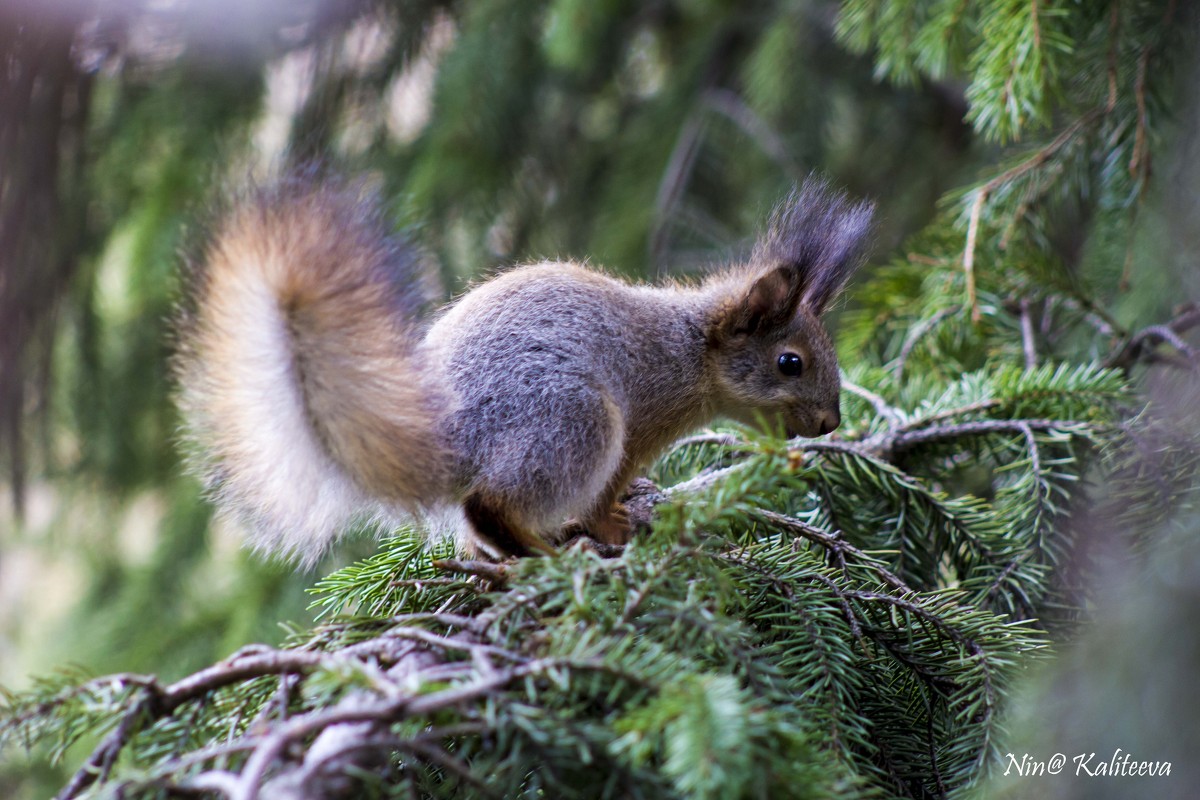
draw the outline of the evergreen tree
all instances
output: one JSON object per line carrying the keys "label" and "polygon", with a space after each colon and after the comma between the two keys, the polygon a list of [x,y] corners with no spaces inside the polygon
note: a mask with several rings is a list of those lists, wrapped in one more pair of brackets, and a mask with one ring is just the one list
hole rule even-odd
{"label": "evergreen tree", "polygon": [[[252,645],[175,681],[132,672],[99,677],[68,669],[5,696],[0,740],[76,766],[60,797],[426,797],[939,797],[966,794],[1005,763],[1010,695],[1034,665],[1090,630],[1097,562],[1114,546],[1141,555],[1186,504],[1195,480],[1196,428],[1151,390],[1194,372],[1196,307],[1169,308],[1171,270],[1139,270],[1140,260],[1195,257],[1154,249],[1162,199],[1153,159],[1190,135],[1170,122],[1189,20],[1173,1],[1061,5],[918,0],[648,4],[483,0],[469,4],[328,4],[317,18],[273,17],[261,24],[280,34],[266,52],[227,42],[217,55],[275,83],[301,75],[307,83],[287,117],[291,158],[321,156],[374,171],[456,285],[482,268],[553,252],[581,253],[634,276],[691,270],[744,237],[764,206],[813,166],[886,201],[880,263],[854,287],[837,336],[844,370],[843,426],[828,440],[786,441],[729,426],[684,439],[661,459],[633,502],[653,526],[613,559],[579,548],[514,564],[465,563],[415,530],[399,530],[372,555],[335,571],[312,588],[316,623],[296,626],[279,646]],[[96,198],[100,211],[75,220],[85,262],[126,261],[139,309],[101,319],[96,272],[85,269],[61,408],[74,409],[77,435],[98,439],[70,469],[110,469],[114,492],[133,492],[171,469],[171,458],[100,421],[122,413],[147,441],[169,440],[158,338],[131,338],[152,351],[100,347],[95,326],[134,326],[168,304],[160,282],[183,210],[208,192],[201,164],[220,152],[242,173],[271,128],[258,120],[260,87],[215,70],[191,27],[163,35],[187,55],[103,50],[95,36],[157,19],[152,9],[108,26],[77,20],[75,53],[122,52],[129,60],[84,108],[86,138],[104,156],[79,162],[85,189],[59,188],[63,208]],[[125,597],[157,598],[192,568],[205,517],[189,487],[169,485],[184,520],[157,561],[180,565]],[[377,98],[430,91],[428,118],[388,119]],[[32,27],[12,25],[6,81],[33,62]],[[116,174],[156,140],[161,153],[136,181]],[[2,177],[5,214],[27,179]],[[261,597],[285,596],[295,584],[276,576]],[[174,626],[178,642],[212,627]],[[138,384],[138,403],[123,403],[119,390]],[[2,362],[26,387],[40,379]],[[931,215],[921,200],[949,192]],[[144,87],[132,62],[156,73]],[[28,134],[6,116],[14,142]]]}

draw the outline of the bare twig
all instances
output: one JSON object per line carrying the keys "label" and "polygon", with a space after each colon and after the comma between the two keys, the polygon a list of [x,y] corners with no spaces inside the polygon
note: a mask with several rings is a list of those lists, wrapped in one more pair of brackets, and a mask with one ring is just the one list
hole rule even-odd
{"label": "bare twig", "polygon": [[930,319],[923,322],[913,328],[906,337],[900,352],[895,361],[895,377],[897,384],[902,380],[905,366],[909,357],[921,339],[938,326],[941,322],[962,310],[960,305],[952,305],[941,309],[933,315]]}
{"label": "bare twig", "polygon": [[794,441],[793,444],[796,449],[805,452],[833,452],[872,458],[881,458],[880,451],[877,445],[879,441],[891,440],[892,432],[885,432],[861,441],[827,439],[820,441]]}
{"label": "bare twig", "polygon": [[1105,336],[1111,336],[1124,335],[1124,331],[1121,327],[1109,314],[1089,300],[1079,296],[1060,296],[1055,299],[1067,308],[1081,313],[1083,320],[1094,327],[1098,332]]}
{"label": "bare twig", "polygon": [[703,473],[689,480],[675,485],[664,490],[665,497],[671,498],[682,495],[693,494],[703,490],[724,480],[733,475],[746,470],[750,462],[743,461],[728,467]]}
{"label": "bare twig", "polygon": [[507,582],[512,573],[509,565],[476,560],[446,559],[437,559],[432,562],[435,567],[446,571],[478,576],[489,580],[494,583],[502,585]]}
{"label": "bare twig", "polygon": [[1156,360],[1165,361],[1169,360],[1155,353],[1155,347],[1163,342],[1172,346],[1182,358],[1171,361],[1177,365],[1195,368],[1198,359],[1196,351],[1181,337],[1184,333],[1200,325],[1200,307],[1189,305],[1182,310],[1171,320],[1165,324],[1151,325],[1127,337],[1104,361],[1104,367],[1121,369],[1127,371],[1134,365],[1140,361]]}
{"label": "bare twig", "polygon": [[1149,156],[1147,140],[1146,74],[1152,47],[1144,46],[1140,54],[1137,63],[1134,88],[1135,102],[1137,107],[1135,137],[1128,168],[1129,175],[1135,180],[1143,180],[1149,171]]}
{"label": "bare twig", "polygon": [[671,451],[673,452],[685,447],[694,445],[711,444],[721,445],[729,447],[737,447],[745,442],[733,435],[706,431],[706,432],[682,438],[671,444]]}
{"label": "bare twig", "polygon": [[238,776],[234,773],[223,770],[209,770],[188,779],[181,787],[186,790],[197,790],[209,792],[219,792],[228,797],[232,796],[236,793],[238,785]]}
{"label": "bare twig", "polygon": [[453,578],[418,578],[416,579],[396,579],[390,582],[389,586],[394,588],[405,587],[412,587],[419,591],[426,586],[455,586],[476,593],[481,591],[480,587],[461,579]]}
{"label": "bare twig", "polygon": [[151,691],[126,712],[117,727],[104,738],[60,793],[56,796],[56,800],[65,800],[76,796],[95,782],[106,780],[121,751],[147,718],[155,716],[156,697]]}
{"label": "bare twig", "polygon": [[[175,775],[185,771],[191,767],[231,755],[251,750],[260,742],[260,737],[252,735],[185,753],[154,768],[154,774],[165,776]],[[212,770],[196,776],[209,775],[216,773],[227,776],[235,781],[236,777],[235,773]],[[222,785],[229,786],[234,785],[218,779]],[[203,785],[194,788],[205,788]],[[190,780],[186,783],[191,784]]]}
{"label": "bare twig", "polygon": [[[1148,135],[1146,76],[1150,59],[1155,49],[1153,44],[1147,44],[1142,49],[1138,59],[1134,89],[1135,101],[1137,109],[1135,139],[1128,168],[1130,176],[1136,180],[1140,180],[1142,184],[1139,188],[1139,200],[1145,188],[1145,182],[1150,173],[1150,158]],[[1169,28],[1174,17],[1176,6],[1176,0],[1168,0],[1162,19],[1162,26],[1164,30]]]}
{"label": "bare twig", "polygon": [[966,280],[967,304],[971,312],[970,316],[973,323],[979,323],[981,316],[978,305],[974,269],[974,261],[979,224],[982,212],[987,196],[987,188],[983,187],[976,191],[970,210],[966,241],[962,258],[962,264]]}
{"label": "bare twig", "polygon": [[663,257],[668,243],[671,213],[682,197],[698,154],[705,126],[705,117],[702,107],[697,107],[688,116],[680,130],[659,187],[655,203],[655,219],[649,238],[649,258],[659,275],[664,271]]}
{"label": "bare twig", "polygon": [[[926,443],[963,437],[1003,432],[1022,433],[1026,430],[1078,429],[1086,423],[1080,421],[1047,419],[977,420],[954,424],[934,424],[944,420],[994,408],[1000,405],[999,401],[989,400],[949,410],[904,424],[859,440],[841,440],[832,438],[819,440],[796,439],[789,442],[789,450],[799,453],[839,453],[892,463],[897,455]],[[746,469],[748,462],[743,461],[730,467],[705,473],[663,490],[664,498],[674,498],[703,491]]]}
{"label": "bare twig", "polygon": [[1044,164],[1065,147],[1070,144],[1080,132],[1095,122],[1102,116],[1103,108],[1093,108],[1078,118],[1045,146],[1036,151],[1023,161],[995,176],[979,188],[986,196],[1004,184],[1022,176]]}
{"label": "bare twig", "polygon": [[[235,792],[230,795],[231,800],[257,800],[263,780],[268,770],[280,757],[289,744],[334,726],[355,723],[388,723],[413,717],[424,716],[481,698],[519,678],[543,672],[558,663],[550,660],[538,660],[496,671],[491,675],[464,685],[455,686],[428,694],[407,694],[380,701],[365,701],[359,697],[354,704],[297,716],[277,727],[260,741],[243,768]],[[365,728],[361,735],[370,735]]]}
{"label": "bare twig", "polygon": [[891,437],[890,446],[886,452],[897,454],[929,442],[999,432],[1024,433],[1028,430],[1067,430],[1084,426],[1082,422],[1070,420],[1036,419],[1020,419],[1016,420],[983,420],[898,432]]}
{"label": "bare twig", "polygon": [[1105,110],[1105,114],[1111,114],[1116,108],[1118,96],[1118,71],[1117,66],[1120,23],[1120,0],[1112,0],[1110,8],[1109,33],[1109,46],[1107,54],[1107,66],[1108,94]]}
{"label": "bare twig", "polygon": [[[236,654],[229,659],[163,688],[153,679],[141,679],[146,694],[127,711],[118,725],[94,750],[57,797],[62,800],[76,796],[97,781],[105,780],[118,755],[133,735],[149,722],[169,715],[185,703],[217,689],[252,678],[275,674],[306,673],[323,666],[344,665],[351,660],[332,654],[294,650],[281,651],[257,649]],[[131,676],[118,676],[127,681]]]}
{"label": "bare twig", "polygon": [[849,381],[843,375],[842,382],[842,387],[848,391],[870,402],[878,414],[886,420],[892,428],[902,421],[903,415],[891,406],[879,395]]}
{"label": "bare twig", "polygon": [[231,796],[231,800],[256,800],[265,773],[278,759],[288,744],[316,732],[347,723],[391,721],[454,705],[500,687],[512,679],[515,671],[508,671],[498,677],[461,687],[455,687],[421,697],[405,696],[381,702],[363,704],[355,707],[340,707],[296,717],[279,726],[256,747],[241,773],[236,792]]}
{"label": "bare twig", "polygon": [[407,640],[419,642],[443,650],[464,652],[470,654],[480,652],[505,658],[511,660],[523,662],[529,660],[507,650],[456,636],[442,636],[417,628],[407,627],[390,630],[380,635],[379,640]]}
{"label": "bare twig", "polygon": [[1002,404],[997,400],[986,400],[953,408],[915,419],[903,426],[900,430],[913,430],[926,427],[948,419],[952,419],[996,408]]}
{"label": "bare twig", "polygon": [[1028,298],[1021,298],[1019,305],[1019,315],[1021,328],[1025,367],[1026,371],[1033,371],[1037,365],[1037,354],[1029,303]]}
{"label": "bare twig", "polygon": [[974,270],[974,261],[980,222],[987,199],[991,194],[1005,184],[1013,181],[1042,166],[1068,145],[1074,141],[1077,135],[1102,117],[1105,109],[1100,107],[1090,110],[1082,115],[1045,146],[1036,151],[1023,161],[995,176],[974,190],[968,217],[968,226],[962,260],[967,286],[967,299],[973,323],[980,321],[980,313],[977,301]]}
{"label": "bare twig", "polygon": [[797,162],[793,159],[783,138],[760,116],[747,105],[736,92],[726,89],[710,89],[704,95],[704,101],[711,108],[731,120],[770,158],[794,180],[802,178],[803,174]]}
{"label": "bare twig", "polygon": [[295,650],[270,650],[242,657],[237,656],[202,670],[167,687],[156,700],[161,714],[167,714],[185,702],[199,697],[217,689],[253,678],[276,674],[307,673],[322,667],[336,668],[350,660],[334,654]]}
{"label": "bare twig", "polygon": [[1152,325],[1141,330],[1134,339],[1136,340],[1165,342],[1169,344],[1189,359],[1195,357],[1195,351],[1167,325]]}
{"label": "bare twig", "polygon": [[431,622],[451,628],[458,628],[464,630],[479,632],[484,628],[479,617],[467,616],[442,612],[421,612],[395,615],[388,618],[388,622],[392,624],[403,624],[425,622]]}

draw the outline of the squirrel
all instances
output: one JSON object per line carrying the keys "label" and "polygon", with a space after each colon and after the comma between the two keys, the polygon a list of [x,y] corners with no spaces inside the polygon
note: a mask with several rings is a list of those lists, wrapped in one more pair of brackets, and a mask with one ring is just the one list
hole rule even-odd
{"label": "squirrel", "polygon": [[811,178],[778,205],[747,261],[725,267],[695,284],[637,285],[567,260],[518,266],[483,282],[438,311],[432,308],[432,271],[421,251],[390,231],[375,200],[349,182],[291,174],[250,192],[225,214],[188,277],[175,362],[178,396],[193,463],[222,510],[249,524],[253,545],[310,563],[356,518],[392,521],[457,510],[459,550],[499,558],[554,552],[569,519],[605,545],[626,543],[632,528],[619,500],[630,481],[676,439],[722,416],[752,424],[767,420],[791,437],[825,435],[840,425],[838,364],[821,316],[863,259],[873,209]]}

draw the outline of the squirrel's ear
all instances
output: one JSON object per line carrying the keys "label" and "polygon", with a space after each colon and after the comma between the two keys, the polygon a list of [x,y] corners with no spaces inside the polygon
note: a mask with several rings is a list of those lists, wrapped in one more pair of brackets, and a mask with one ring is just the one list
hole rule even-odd
{"label": "squirrel's ear", "polygon": [[758,241],[752,261],[761,264],[785,265],[796,272],[802,285],[801,301],[813,314],[820,315],[841,290],[851,274],[863,261],[870,233],[873,208],[869,203],[853,202],[843,193],[832,190],[824,180],[810,178],[777,206],[771,217],[766,234]]}
{"label": "squirrel's ear", "polygon": [[784,266],[772,269],[760,275],[753,283],[746,294],[731,311],[722,327],[726,334],[750,334],[786,324],[793,317],[800,302],[805,287],[800,273],[792,268]]}

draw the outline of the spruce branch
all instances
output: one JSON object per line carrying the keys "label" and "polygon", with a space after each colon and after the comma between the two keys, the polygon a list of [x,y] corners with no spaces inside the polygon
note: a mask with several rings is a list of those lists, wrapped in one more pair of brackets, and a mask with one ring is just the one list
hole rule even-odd
{"label": "spruce branch", "polygon": [[797,519],[766,509],[759,509],[755,515],[775,527],[796,535],[806,540],[817,544],[826,550],[835,560],[839,568],[845,573],[847,567],[845,556],[850,555],[877,574],[883,583],[895,590],[906,593],[914,591],[898,577],[883,566],[881,562],[847,542],[835,534],[831,534]]}
{"label": "spruce branch", "polygon": [[842,381],[842,388],[870,402],[878,414],[887,421],[889,425],[896,425],[901,422],[902,416],[898,411],[889,405],[883,397],[850,381],[843,376]]}
{"label": "spruce branch", "polygon": [[1034,430],[1063,430],[1086,436],[1090,427],[1085,423],[1073,420],[1033,419],[1013,420],[984,420],[954,424],[933,426],[914,430],[900,431],[884,436],[871,443],[872,448],[891,457],[928,443],[995,433],[1015,433],[1022,434]]}
{"label": "spruce branch", "polygon": [[[75,797],[97,781],[105,781],[120,752],[137,732],[156,720],[171,715],[184,704],[209,694],[218,689],[268,675],[305,674],[319,668],[332,669],[347,667],[360,669],[363,663],[340,655],[293,650],[257,649],[237,654],[226,660],[163,688],[156,679],[138,676],[139,697],[124,713],[119,724],[94,750],[60,793],[56,797],[60,800]],[[129,681],[128,676],[117,676],[118,681]],[[385,654],[377,650],[376,655]],[[111,682],[112,678],[102,679]]]}
{"label": "spruce branch", "polygon": [[[1103,363],[1106,368],[1120,369],[1125,373],[1140,361],[1156,362],[1161,361],[1185,369],[1196,369],[1198,357],[1196,350],[1182,338],[1183,334],[1200,325],[1200,307],[1189,305],[1183,309],[1172,319],[1165,323],[1151,325],[1131,334],[1110,353]],[[1156,346],[1164,342],[1177,350],[1178,356],[1160,353],[1155,350]]]}
{"label": "spruce branch", "polygon": [[1064,150],[1075,143],[1104,117],[1104,109],[1098,107],[1089,110],[1078,117],[1049,142],[1026,156],[1019,162],[997,174],[967,193],[970,203],[967,215],[967,232],[961,260],[967,283],[967,307],[971,309],[971,320],[976,323],[980,322],[981,315],[976,295],[974,263],[980,226],[985,206],[990,196],[998,190],[1012,184],[1049,164]]}
{"label": "spruce branch", "polygon": [[[407,694],[377,702],[354,702],[345,706],[311,713],[293,718],[277,726],[255,746],[229,796],[230,800],[256,800],[267,772],[279,759],[288,745],[312,734],[355,723],[386,724],[415,716],[428,716],[440,710],[481,698],[519,678],[546,670],[550,665],[545,662],[531,662],[497,671],[494,675],[426,695],[414,696]],[[362,740],[371,737],[375,728],[368,726],[350,730],[348,736]],[[375,742],[359,741],[353,750],[371,750]]]}

